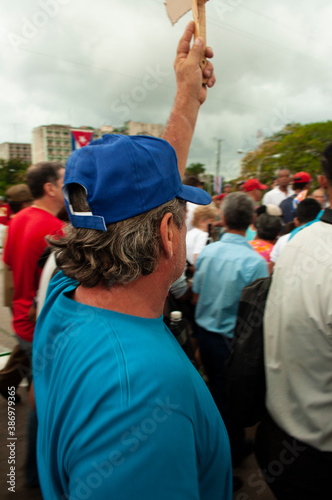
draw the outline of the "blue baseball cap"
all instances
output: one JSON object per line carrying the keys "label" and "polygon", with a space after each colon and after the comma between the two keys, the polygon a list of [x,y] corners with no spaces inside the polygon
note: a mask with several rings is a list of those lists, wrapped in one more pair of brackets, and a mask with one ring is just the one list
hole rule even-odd
{"label": "blue baseball cap", "polygon": [[[73,227],[96,229],[106,231],[106,225],[130,218],[155,208],[167,202],[176,197],[200,205],[206,205],[212,202],[210,195],[202,189],[182,184],[178,169],[176,153],[172,146],[165,140],[148,136],[130,136],[111,134],[106,134],[101,138],[73,152],[67,162],[65,174],[63,191],[67,210]],[[91,212],[78,213],[74,211],[70,203],[68,186],[73,183],[82,185],[86,192],[86,198]]]}

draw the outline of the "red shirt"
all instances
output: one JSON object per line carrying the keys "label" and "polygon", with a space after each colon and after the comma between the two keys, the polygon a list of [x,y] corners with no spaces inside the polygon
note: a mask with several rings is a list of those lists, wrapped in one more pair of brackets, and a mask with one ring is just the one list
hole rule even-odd
{"label": "red shirt", "polygon": [[0,224],[6,225],[6,227],[9,223],[12,213],[12,212],[8,204],[4,204],[0,206]]}
{"label": "red shirt", "polygon": [[41,271],[36,264],[44,251],[47,245],[45,238],[48,235],[54,235],[60,233],[65,223],[46,211],[35,207],[29,207],[22,210],[10,221],[7,240],[5,245],[3,258],[5,263],[12,269],[14,285],[13,312],[13,328],[17,335],[23,339],[32,342],[35,323],[31,322],[28,317],[28,312],[34,300],[38,288]]}

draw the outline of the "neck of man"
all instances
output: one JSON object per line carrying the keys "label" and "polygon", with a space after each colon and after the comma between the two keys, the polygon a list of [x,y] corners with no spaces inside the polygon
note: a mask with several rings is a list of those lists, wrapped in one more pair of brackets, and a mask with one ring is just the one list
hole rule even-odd
{"label": "neck of man", "polygon": [[244,237],[246,236],[246,232],[245,228],[244,230],[239,230],[231,229],[233,230],[227,229],[226,231],[227,233],[236,234]]}
{"label": "neck of man", "polygon": [[138,317],[155,319],[160,317],[163,313],[164,305],[170,285],[165,279],[161,279],[158,272],[154,272],[148,276],[141,277],[131,283],[124,285],[118,285],[111,288],[107,289],[100,285],[92,288],[86,288],[80,285],[76,290],[74,294],[74,300],[89,306],[105,309],[120,313]]}
{"label": "neck of man", "polygon": [[47,212],[55,216],[57,216],[58,210],[59,212],[57,205],[56,207],[52,200],[48,200],[50,199],[44,197],[37,200],[34,200],[32,207],[38,208]]}
{"label": "neck of man", "polygon": [[282,192],[287,193],[288,191],[288,185],[286,186],[279,186],[279,188]]}

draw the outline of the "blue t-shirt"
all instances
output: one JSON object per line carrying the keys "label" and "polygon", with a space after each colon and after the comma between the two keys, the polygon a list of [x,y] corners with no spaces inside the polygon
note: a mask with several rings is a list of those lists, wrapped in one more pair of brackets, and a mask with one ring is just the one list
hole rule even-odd
{"label": "blue t-shirt", "polygon": [[162,320],[136,317],[81,304],[70,298],[77,284],[60,273],[51,281],[47,299],[36,326],[33,349],[33,374],[38,423],[37,458],[42,493],[45,500],[74,499],[104,500],[108,499],[125,500],[230,500],[232,496],[232,472],[228,437],[218,411],[204,382]]}
{"label": "blue t-shirt", "polygon": [[268,276],[267,263],[249,244],[243,236],[231,233],[226,233],[219,242],[213,243],[204,248],[197,259],[193,285],[193,291],[199,295],[195,313],[195,319],[198,325],[209,331],[224,335],[229,338],[233,338],[241,292],[244,287],[251,283],[256,279]]}

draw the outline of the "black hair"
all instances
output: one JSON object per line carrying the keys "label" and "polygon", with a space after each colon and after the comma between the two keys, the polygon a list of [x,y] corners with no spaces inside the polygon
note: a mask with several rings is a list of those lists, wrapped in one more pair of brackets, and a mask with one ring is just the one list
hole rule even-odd
{"label": "black hair", "polygon": [[296,227],[296,226],[293,220],[289,222],[284,226],[283,235],[287,234],[294,230]]}
{"label": "black hair", "polygon": [[309,182],[297,182],[295,183],[293,182],[292,186],[294,190],[297,189],[295,190],[299,189],[303,190],[308,183]]}
{"label": "black hair", "polygon": [[323,173],[326,177],[328,181],[328,183],[332,185],[332,143],[331,143],[327,146],[326,146],[323,152],[321,159],[321,161]]}
{"label": "black hair", "polygon": [[59,171],[65,167],[62,164],[57,162],[40,162],[28,168],[26,176],[26,180],[31,192],[34,199],[41,199],[44,195],[44,184],[49,183],[55,183],[60,177]]}
{"label": "black hair", "polygon": [[311,221],[315,219],[321,210],[321,206],[318,201],[312,198],[307,198],[300,202],[296,210],[295,217],[297,217],[300,223],[304,224]]}
{"label": "black hair", "polygon": [[255,210],[255,214],[258,216],[262,214],[266,213],[266,205],[260,205],[262,206],[258,206]]}

